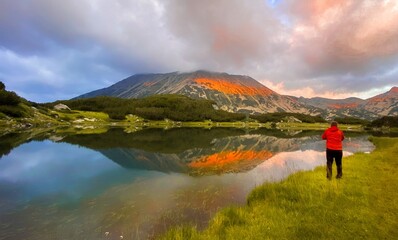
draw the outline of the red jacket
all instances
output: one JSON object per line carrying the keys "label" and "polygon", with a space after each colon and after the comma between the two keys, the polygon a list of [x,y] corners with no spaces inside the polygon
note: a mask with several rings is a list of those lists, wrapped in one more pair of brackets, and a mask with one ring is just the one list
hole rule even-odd
{"label": "red jacket", "polygon": [[326,140],[326,147],[327,149],[336,150],[342,150],[342,142],[344,139],[344,133],[335,126],[333,126],[325,130],[325,131],[322,136],[322,139]]}

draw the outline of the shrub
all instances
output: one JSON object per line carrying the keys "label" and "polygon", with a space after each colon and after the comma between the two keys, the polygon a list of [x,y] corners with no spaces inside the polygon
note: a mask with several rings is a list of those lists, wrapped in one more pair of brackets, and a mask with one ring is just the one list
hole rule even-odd
{"label": "shrub", "polygon": [[357,118],[351,117],[346,117],[342,118],[335,118],[334,120],[341,124],[359,124],[364,125],[369,123],[369,121]]}
{"label": "shrub", "polygon": [[369,124],[371,128],[372,127],[398,127],[398,116],[386,116],[382,117],[373,121]]}
{"label": "shrub", "polygon": [[11,117],[15,117],[17,118],[24,117],[26,116],[26,112],[23,109],[16,106],[14,106],[0,105],[0,112],[1,112]]}
{"label": "shrub", "polygon": [[310,123],[321,122],[321,123],[326,122],[321,116],[317,115],[318,116],[313,116],[304,114],[296,113],[290,113],[282,112],[280,113],[269,113],[257,115],[251,115],[250,117],[257,120],[262,123],[269,122],[279,122],[285,118],[291,116],[296,118],[301,121],[306,123]]}
{"label": "shrub", "polygon": [[21,101],[20,97],[15,93],[13,92],[6,91],[2,90],[4,91],[0,91],[0,105],[7,105],[14,106],[18,105]]}

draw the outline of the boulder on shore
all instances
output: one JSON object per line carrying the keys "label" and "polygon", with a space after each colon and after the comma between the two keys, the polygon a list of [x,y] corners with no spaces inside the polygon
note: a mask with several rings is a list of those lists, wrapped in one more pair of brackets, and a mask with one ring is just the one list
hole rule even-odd
{"label": "boulder on shore", "polygon": [[60,104],[55,105],[54,108],[56,110],[66,110],[71,111],[71,110],[67,105],[63,104],[60,103]]}

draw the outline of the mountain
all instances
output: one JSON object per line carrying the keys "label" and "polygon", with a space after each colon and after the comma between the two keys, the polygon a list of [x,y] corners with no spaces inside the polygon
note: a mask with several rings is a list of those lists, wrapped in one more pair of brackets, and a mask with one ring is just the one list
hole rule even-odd
{"label": "mountain", "polygon": [[361,106],[361,107],[367,111],[369,111],[375,113],[380,116],[397,116],[398,114],[398,87],[393,87],[387,92],[373,97],[366,100],[366,103]]}
{"label": "mountain", "polygon": [[295,99],[300,103],[311,106],[318,107],[324,110],[322,115],[326,118],[331,118],[335,116],[347,116],[360,118],[365,119],[375,119],[382,116],[398,116],[398,87],[393,87],[387,92],[373,97],[365,100],[359,98],[333,99],[322,98],[318,97],[312,98],[305,98],[301,97]]}
{"label": "mountain", "polygon": [[235,75],[224,73],[212,72],[200,70],[199,71],[184,73],[176,72],[161,74],[137,74],[127,78],[109,87],[101,89],[88,93],[82,95],[76,98],[84,98],[100,96],[111,96],[125,98],[140,98],[152,95],[161,94],[181,94],[196,99],[202,98],[212,100],[216,102],[217,108],[231,112],[238,112],[254,114],[262,113],[285,112],[290,112],[307,114],[312,115],[320,115],[327,119],[331,119],[335,117],[353,117],[371,120],[384,115],[398,115],[398,87],[393,87],[389,92],[364,100],[359,98],[331,99],[317,97],[313,98],[294,97],[280,94],[268,88],[249,76]]}
{"label": "mountain", "polygon": [[297,98],[298,101],[304,104],[318,107],[324,109],[336,109],[334,110],[341,109],[354,109],[365,102],[365,100],[358,98],[353,98],[355,97],[343,99],[330,99],[318,97],[310,98],[299,97],[301,98]]}
{"label": "mountain", "polygon": [[91,92],[80,96],[77,98],[83,98],[99,96],[111,96],[125,98],[140,98],[157,94],[181,94],[196,99],[202,98],[215,101],[220,109],[232,112],[254,113],[277,112],[295,112],[315,115],[319,113],[315,107],[308,107],[289,96],[280,95],[248,76],[232,75],[226,73],[222,73],[203,71],[195,71],[197,72],[183,73],[176,72],[163,74],[137,74],[123,80],[109,87]]}
{"label": "mountain", "polygon": [[366,100],[361,99],[352,97],[353,98],[339,99],[330,99],[318,97],[310,98],[299,97],[301,98],[297,98],[297,101],[305,105],[317,107],[323,109],[322,116],[326,119],[331,119],[335,117],[352,117],[364,119],[373,119],[379,117],[375,113],[365,110],[362,106],[366,104]]}

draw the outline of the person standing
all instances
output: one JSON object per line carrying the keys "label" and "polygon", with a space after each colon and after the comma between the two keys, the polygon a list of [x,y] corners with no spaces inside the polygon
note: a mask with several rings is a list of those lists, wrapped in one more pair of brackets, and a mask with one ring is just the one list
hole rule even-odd
{"label": "person standing", "polygon": [[332,171],[333,161],[335,160],[337,168],[337,173],[336,177],[337,179],[342,178],[342,158],[343,154],[342,149],[342,142],[344,139],[344,133],[339,129],[337,125],[338,125],[336,121],[332,121],[331,123],[331,127],[325,130],[322,136],[322,139],[326,140],[326,153],[327,165],[326,169],[327,173],[327,178],[330,180],[332,177]]}

